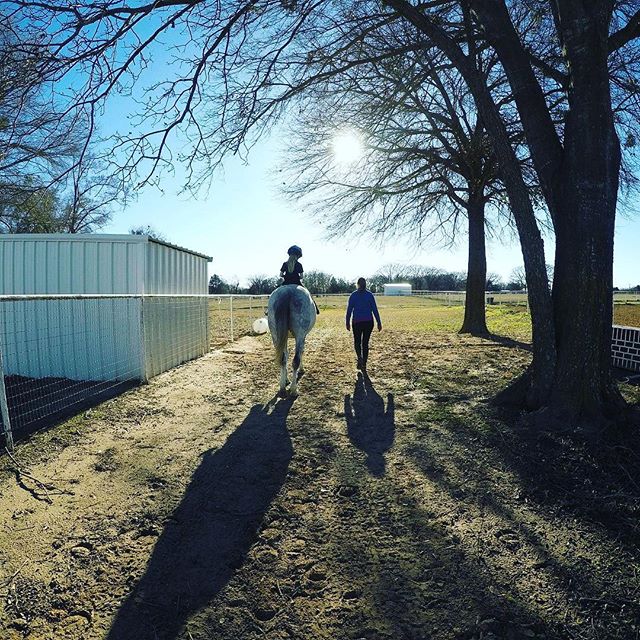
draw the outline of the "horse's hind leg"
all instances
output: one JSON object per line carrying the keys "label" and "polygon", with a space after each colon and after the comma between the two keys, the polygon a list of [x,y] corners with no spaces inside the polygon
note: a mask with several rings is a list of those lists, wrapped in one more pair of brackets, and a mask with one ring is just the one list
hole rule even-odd
{"label": "horse's hind leg", "polygon": [[293,362],[293,373],[290,391],[290,395],[297,395],[297,383],[299,376],[299,374],[302,370],[302,356],[304,349],[304,338],[297,338],[296,336],[295,351]]}
{"label": "horse's hind leg", "polygon": [[281,395],[286,395],[286,385],[288,384],[287,373],[288,350],[286,347],[283,351],[281,358],[280,394]]}

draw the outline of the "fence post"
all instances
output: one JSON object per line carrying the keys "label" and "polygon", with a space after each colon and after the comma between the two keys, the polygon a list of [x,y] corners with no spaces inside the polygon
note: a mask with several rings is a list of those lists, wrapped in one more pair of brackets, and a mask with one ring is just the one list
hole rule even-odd
{"label": "fence post", "polygon": [[231,342],[235,341],[234,340],[234,329],[233,308],[233,296],[231,295],[229,299],[230,301],[230,322]]}
{"label": "fence post", "polygon": [[211,350],[210,327],[209,325],[210,321],[209,315],[210,311],[210,299],[208,295],[204,299],[203,307],[204,319],[204,350],[203,355]]}
{"label": "fence post", "polygon": [[140,302],[139,326],[140,338],[140,382],[144,384],[148,382],[147,369],[147,352],[146,345],[145,322],[145,297],[143,293],[139,298]]}
{"label": "fence post", "polygon": [[[6,446],[9,451],[13,451],[14,447],[10,418],[7,399],[5,381],[5,374],[2,351],[2,333],[0,330],[0,411],[2,419],[3,430]],[[4,322],[0,325],[0,329],[4,327]]]}

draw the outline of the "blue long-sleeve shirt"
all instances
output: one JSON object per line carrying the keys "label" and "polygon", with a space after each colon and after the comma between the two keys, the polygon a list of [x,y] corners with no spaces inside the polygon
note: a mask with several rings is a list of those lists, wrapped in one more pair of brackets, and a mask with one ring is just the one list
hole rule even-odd
{"label": "blue long-sleeve shirt", "polygon": [[353,323],[373,321],[372,315],[375,316],[376,321],[381,324],[380,316],[377,307],[374,295],[368,290],[356,290],[350,295],[347,308],[346,319],[347,324],[351,322],[351,317],[353,314]]}

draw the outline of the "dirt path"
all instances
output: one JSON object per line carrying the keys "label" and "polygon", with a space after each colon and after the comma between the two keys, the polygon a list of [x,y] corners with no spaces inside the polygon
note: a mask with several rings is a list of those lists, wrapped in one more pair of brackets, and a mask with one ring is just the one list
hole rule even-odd
{"label": "dirt path", "polygon": [[295,401],[273,399],[277,376],[267,338],[249,338],[179,368],[19,447],[17,457],[33,477],[56,487],[45,490],[28,477],[17,478],[7,457],[1,458],[0,490],[0,635],[3,639],[236,640],[267,638],[375,640],[569,638],[640,638],[639,450],[589,451],[557,435],[528,433],[515,427],[517,416],[499,416],[483,401],[528,362],[526,350],[457,335],[391,330],[374,336],[370,383],[356,376],[350,344],[337,316],[327,312],[309,340],[300,397]]}

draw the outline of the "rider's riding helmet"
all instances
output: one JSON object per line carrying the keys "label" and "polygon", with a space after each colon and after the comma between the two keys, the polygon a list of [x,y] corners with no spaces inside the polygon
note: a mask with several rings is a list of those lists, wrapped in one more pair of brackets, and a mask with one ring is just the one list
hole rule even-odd
{"label": "rider's riding helmet", "polygon": [[300,247],[296,245],[292,245],[287,251],[288,255],[297,255],[299,259],[300,258],[302,257],[302,251]]}

